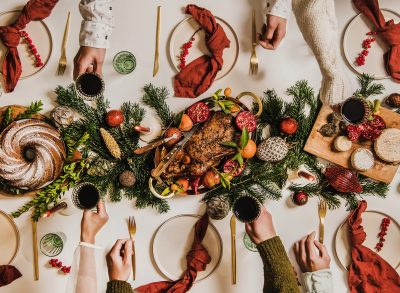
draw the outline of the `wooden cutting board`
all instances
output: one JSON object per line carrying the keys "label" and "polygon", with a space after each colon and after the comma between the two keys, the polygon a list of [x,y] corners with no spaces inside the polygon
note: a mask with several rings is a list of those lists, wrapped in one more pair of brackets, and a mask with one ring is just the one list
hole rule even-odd
{"label": "wooden cutting board", "polygon": [[[318,131],[324,124],[328,123],[327,120],[328,115],[332,113],[332,109],[327,106],[323,106],[320,111],[306,143],[304,150],[318,157],[347,168],[351,168],[350,158],[353,151],[360,147],[366,148],[370,150],[374,153],[373,146],[373,142],[370,141],[354,142],[352,148],[346,152],[337,152],[333,150],[333,144],[335,137],[324,137]],[[398,169],[399,164],[395,165],[386,163],[375,156],[375,165],[372,169],[360,173],[373,179],[386,183],[391,183]],[[384,120],[388,128],[400,128],[400,115],[395,112],[385,108],[381,107],[380,111],[380,115]]]}

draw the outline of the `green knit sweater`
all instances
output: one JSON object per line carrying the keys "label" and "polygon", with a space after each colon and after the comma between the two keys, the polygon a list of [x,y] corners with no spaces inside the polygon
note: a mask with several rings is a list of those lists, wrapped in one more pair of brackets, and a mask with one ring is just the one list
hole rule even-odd
{"label": "green knit sweater", "polygon": [[297,280],[292,266],[287,255],[284,247],[279,237],[277,236],[256,245],[263,261],[264,267],[264,286],[263,293],[299,293],[300,291],[297,284]]}
{"label": "green knit sweater", "polygon": [[[294,272],[283,245],[279,237],[275,237],[258,244],[257,248],[260,254],[264,264],[264,286],[263,293],[296,293],[300,292],[298,287],[296,278]],[[132,293],[132,289],[129,283],[121,281],[110,281],[107,285],[107,293]]]}

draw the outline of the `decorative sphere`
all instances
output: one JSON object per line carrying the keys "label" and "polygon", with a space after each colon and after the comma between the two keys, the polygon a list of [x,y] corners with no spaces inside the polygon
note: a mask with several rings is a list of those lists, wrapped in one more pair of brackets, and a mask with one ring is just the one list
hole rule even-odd
{"label": "decorative sphere", "polygon": [[298,191],[293,194],[292,199],[295,204],[299,206],[305,205],[308,201],[308,194],[306,192],[302,191]]}
{"label": "decorative sphere", "polygon": [[288,117],[284,117],[286,118],[281,119],[280,126],[280,131],[285,134],[287,135],[291,135],[296,133],[298,128],[298,124],[296,120],[294,118]]}
{"label": "decorative sphere", "polygon": [[120,184],[124,187],[133,187],[136,182],[136,177],[134,173],[132,171],[126,170],[127,171],[123,171],[119,176],[119,180]]}
{"label": "decorative sphere", "polygon": [[111,110],[107,113],[106,118],[106,122],[108,126],[112,127],[116,127],[120,126],[123,122],[124,121],[124,117],[123,113],[119,110]]}
{"label": "decorative sphere", "polygon": [[72,109],[68,107],[64,106],[59,106],[55,108],[54,108],[52,112],[51,113],[51,119],[54,125],[58,128],[65,128],[71,124],[73,122],[74,118],[74,113]]}

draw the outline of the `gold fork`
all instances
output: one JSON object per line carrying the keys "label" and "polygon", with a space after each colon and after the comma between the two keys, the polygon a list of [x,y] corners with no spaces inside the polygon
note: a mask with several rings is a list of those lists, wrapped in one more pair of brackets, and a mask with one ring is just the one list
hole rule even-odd
{"label": "gold fork", "polygon": [[[134,237],[136,232],[136,225],[135,218],[132,216],[129,217],[128,225],[130,237],[130,238],[132,241]],[[135,250],[135,246],[133,241],[133,247],[132,264],[132,268],[133,280],[135,280],[136,272],[136,265]]]}
{"label": "gold fork", "polygon": [[257,40],[256,39],[256,27],[255,10],[253,10],[252,15],[252,52],[250,62],[250,72],[253,76],[254,75],[258,74],[258,59],[256,53]]}
{"label": "gold fork", "polygon": [[325,201],[324,200],[320,200],[318,208],[319,217],[320,221],[319,242],[322,243],[323,243],[324,239],[324,225],[325,219],[327,212],[327,205]]}
{"label": "gold fork", "polygon": [[69,31],[70,21],[70,13],[69,11],[68,15],[65,29],[64,34],[61,52],[61,56],[59,61],[58,70],[58,75],[63,75],[66,69],[67,64],[66,49]]}

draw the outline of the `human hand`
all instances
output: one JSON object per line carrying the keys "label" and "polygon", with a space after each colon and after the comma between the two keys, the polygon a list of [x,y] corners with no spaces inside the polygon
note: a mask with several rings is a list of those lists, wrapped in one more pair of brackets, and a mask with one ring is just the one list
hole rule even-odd
{"label": "human hand", "polygon": [[[294,250],[296,257],[297,262],[301,268],[302,272],[312,272],[320,270],[329,268],[331,259],[327,251],[326,247],[315,239],[316,232],[313,232],[298,242],[294,246]],[[315,250],[315,246],[319,251],[319,255],[318,256]]]}
{"label": "human hand", "polygon": [[277,49],[282,40],[286,34],[286,30],[287,20],[281,17],[272,15],[267,15],[266,24],[263,25],[262,33],[258,35],[259,44],[264,48],[269,50],[273,50]]}
{"label": "human hand", "polygon": [[263,241],[267,240],[276,236],[276,232],[273,223],[273,219],[271,214],[267,210],[263,205],[260,215],[254,222],[250,223],[246,223],[246,231],[252,241],[256,244],[262,243]]}
{"label": "human hand", "polygon": [[106,49],[102,48],[97,48],[85,46],[81,46],[77,54],[74,59],[74,71],[73,75],[75,80],[80,74],[87,72],[95,72],[100,75],[102,75],[102,68],[104,61],[105,57]]}
{"label": "human hand", "polygon": [[133,243],[133,241],[128,239],[118,239],[115,244],[107,255],[106,260],[107,258],[107,265],[109,277],[109,281],[116,280],[123,281],[127,281],[131,273],[132,267]]}
{"label": "human hand", "polygon": [[97,213],[90,210],[84,210],[82,219],[81,224],[81,241],[89,243],[94,244],[96,235],[99,231],[106,223],[108,220],[108,215],[104,204],[102,200],[100,200],[97,206]]}

